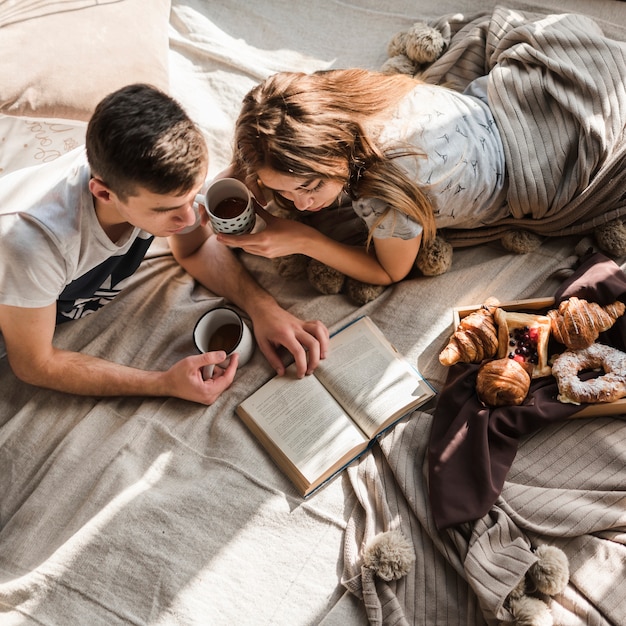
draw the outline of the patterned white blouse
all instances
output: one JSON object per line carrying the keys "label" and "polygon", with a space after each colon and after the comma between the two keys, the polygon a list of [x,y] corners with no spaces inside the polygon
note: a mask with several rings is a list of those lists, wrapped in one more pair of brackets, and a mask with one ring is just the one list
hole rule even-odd
{"label": "patterned white blouse", "polygon": [[[437,228],[471,228],[492,223],[508,215],[506,203],[506,173],[504,152],[500,135],[487,103],[486,90],[486,76],[473,82],[464,93],[436,85],[420,84],[401,101],[389,121],[385,123],[378,136],[378,143],[386,150],[402,150],[408,146],[419,151],[423,156],[398,156],[396,162],[412,178],[420,184],[433,205]],[[421,225],[394,209],[375,229],[374,238],[397,237],[408,240],[422,233]],[[377,198],[359,198],[353,202],[354,211],[365,221],[369,229],[386,208],[386,204]]]}

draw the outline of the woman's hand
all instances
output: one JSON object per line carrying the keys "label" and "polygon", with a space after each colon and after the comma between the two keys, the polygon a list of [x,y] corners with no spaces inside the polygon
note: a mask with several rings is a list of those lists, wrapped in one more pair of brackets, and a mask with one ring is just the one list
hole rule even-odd
{"label": "woman's hand", "polygon": [[295,254],[307,254],[306,251],[315,237],[319,237],[318,231],[311,227],[296,221],[274,216],[258,205],[255,210],[267,225],[262,231],[253,234],[243,235],[235,235],[217,234],[218,241],[229,247],[240,248],[249,253],[267,258],[275,258]]}
{"label": "woman's hand", "polygon": [[364,246],[351,246],[333,240],[312,227],[297,221],[277,217],[258,206],[257,211],[259,215],[267,224],[267,228],[257,233],[248,235],[217,235],[217,240],[227,246],[240,248],[249,253],[271,259],[296,254],[301,254],[317,260],[348,276],[360,281],[380,285],[388,285],[405,278],[413,266],[421,243],[421,234],[412,239],[404,240],[397,238],[373,239],[374,243],[368,252]]}

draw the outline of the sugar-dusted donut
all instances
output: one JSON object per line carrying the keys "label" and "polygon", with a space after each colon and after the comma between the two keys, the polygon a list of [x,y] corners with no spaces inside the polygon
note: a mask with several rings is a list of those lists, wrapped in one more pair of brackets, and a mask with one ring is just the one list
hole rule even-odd
{"label": "sugar-dusted donut", "polygon": [[[588,347],[578,350],[566,350],[555,359],[552,365],[552,374],[556,379],[559,391],[559,400],[564,402],[589,403],[612,402],[626,396],[626,353],[607,345],[595,343]],[[601,368],[605,372],[594,378],[584,381],[577,375],[583,370]]]}

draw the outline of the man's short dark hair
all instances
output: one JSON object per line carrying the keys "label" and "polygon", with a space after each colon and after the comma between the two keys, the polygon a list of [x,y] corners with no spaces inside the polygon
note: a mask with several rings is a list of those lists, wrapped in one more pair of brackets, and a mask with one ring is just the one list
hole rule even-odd
{"label": "man's short dark hair", "polygon": [[133,84],[124,87],[106,96],[97,106],[88,124],[86,138],[87,157],[94,176],[99,178],[123,200],[128,196],[136,195],[139,186],[153,193],[164,195],[181,195],[192,189],[206,172],[208,161],[208,151],[203,135],[197,126],[188,116],[178,102],[160,90],[145,84]]}

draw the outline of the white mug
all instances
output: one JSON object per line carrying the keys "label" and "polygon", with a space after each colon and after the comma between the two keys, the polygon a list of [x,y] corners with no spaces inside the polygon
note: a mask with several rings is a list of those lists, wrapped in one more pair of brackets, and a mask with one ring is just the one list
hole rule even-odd
{"label": "white mug", "polygon": [[209,219],[214,232],[237,235],[250,233],[254,229],[256,218],[252,195],[246,186],[239,180],[232,178],[221,178],[213,181],[209,186],[204,196],[195,197],[197,201],[204,204],[207,210]]}
{"label": "white mug", "polygon": [[[193,333],[194,343],[199,352],[222,350],[226,352],[227,358],[217,365],[223,368],[227,367],[231,356],[236,351],[239,355],[239,366],[245,365],[253,355],[255,348],[255,341],[251,330],[237,311],[227,307],[218,307],[208,311],[200,317],[195,326]],[[210,364],[203,367],[203,376],[205,380],[212,377],[214,365]]]}

